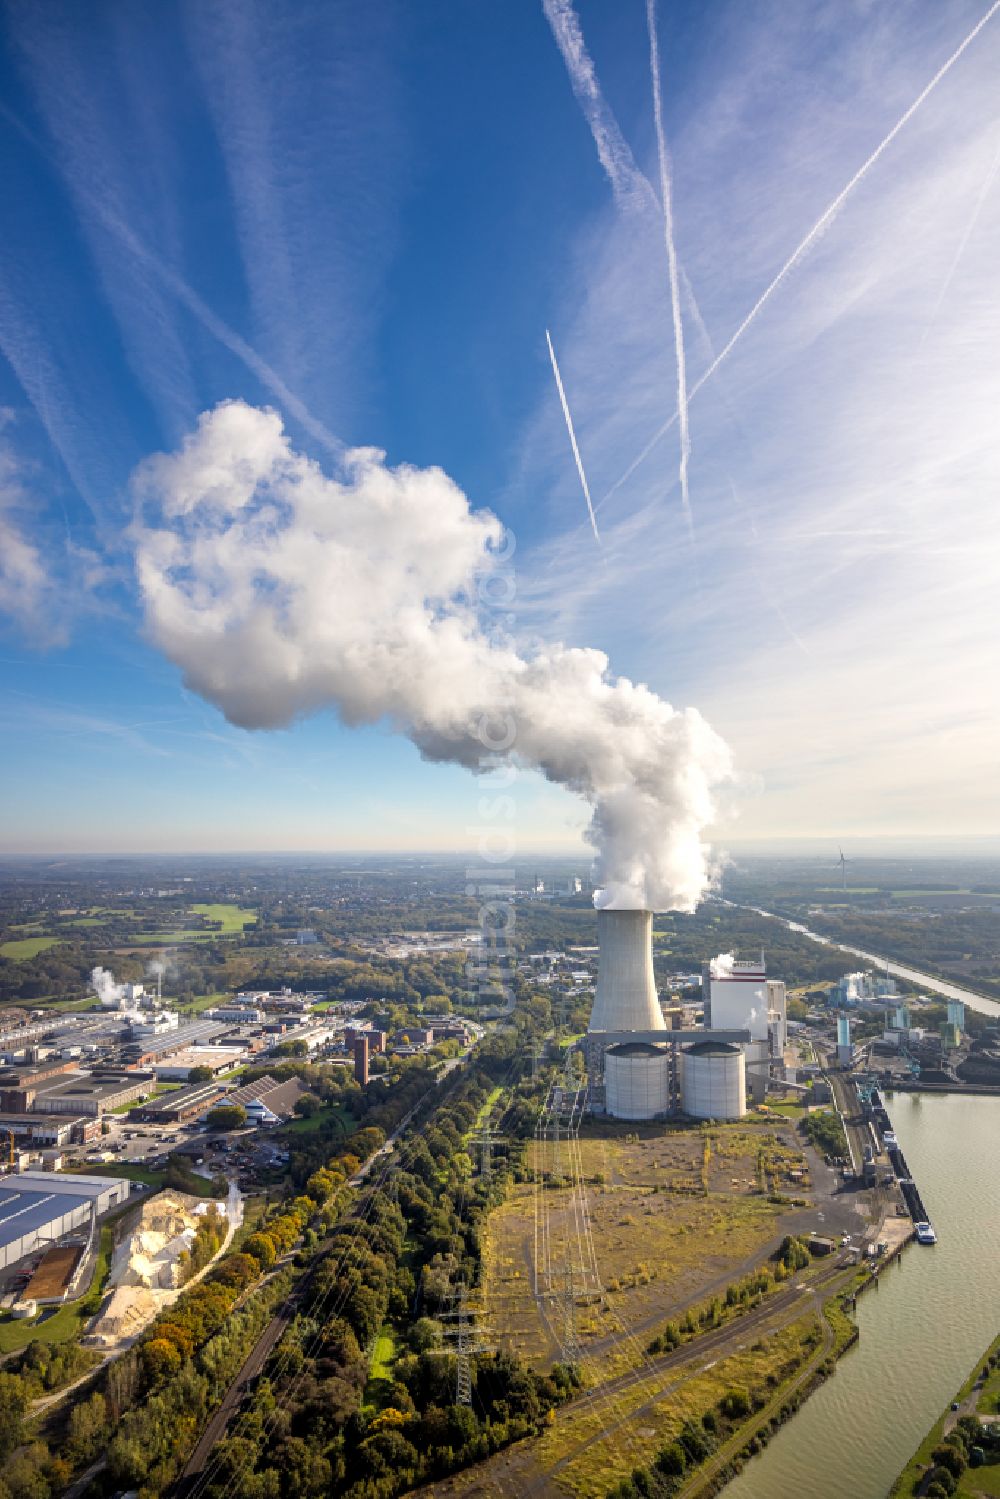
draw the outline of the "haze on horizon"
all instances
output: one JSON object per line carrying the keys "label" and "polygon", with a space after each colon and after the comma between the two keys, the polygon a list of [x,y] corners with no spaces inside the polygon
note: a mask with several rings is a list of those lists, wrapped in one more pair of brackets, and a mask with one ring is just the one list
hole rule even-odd
{"label": "haze on horizon", "polygon": [[[236,726],[190,688],[145,615],[136,576],[135,476],[155,453],[175,453],[221,401],[278,411],[295,454],[333,475],[350,448],[383,449],[388,466],[445,471],[476,514],[489,509],[517,539],[509,630],[522,653],[542,642],[594,649],[676,708],[696,707],[731,750],[737,777],[717,788],[713,841],[959,839],[999,833],[995,504],[1000,458],[995,269],[1000,251],[1000,132],[995,103],[1000,17],[991,17],[826,221],[822,217],[990,9],[918,0],[902,15],[851,4],[661,4],[658,29],[663,141],[657,141],[644,6],[543,5],[475,12],[443,0],[398,12],[382,5],[207,8],[165,12],[143,4],[5,6],[0,147],[15,212],[0,250],[0,593],[4,798],[0,853],[287,850],[449,850],[473,845],[484,788],[458,766],[427,762],[379,721],[347,729],[330,710],[267,733]],[[581,853],[588,808],[526,769],[513,788],[518,850]],[[568,75],[560,45],[576,18],[594,71]],[[702,379],[803,241],[806,245],[711,377]],[[687,419],[650,442],[675,413],[680,390]]]}

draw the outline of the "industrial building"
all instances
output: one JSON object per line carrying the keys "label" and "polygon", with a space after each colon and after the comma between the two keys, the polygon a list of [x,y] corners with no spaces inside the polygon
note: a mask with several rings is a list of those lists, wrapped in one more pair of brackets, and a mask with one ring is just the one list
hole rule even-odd
{"label": "industrial building", "polygon": [[765,1016],[754,1040],[749,1027],[752,999],[748,989],[742,988],[738,1005],[721,989],[711,1028],[668,1027],[656,991],[652,955],[652,915],[649,911],[600,909],[597,916],[599,957],[597,985],[586,1041],[590,1108],[617,1118],[640,1121],[658,1118],[683,1110],[697,1117],[735,1119],[745,1114],[748,1054],[761,1063],[761,1088],[766,1087],[773,1032],[775,1044],[784,1034],[784,984],[776,983],[771,997],[762,964],[754,967],[754,982],[764,992],[758,1003]]}
{"label": "industrial building", "polygon": [[173,1091],[156,1099],[151,1099],[132,1112],[132,1117],[141,1122],[159,1124],[179,1124],[198,1117],[209,1110],[214,1104],[226,1098],[226,1089],[214,1080],[199,1083]]}
{"label": "industrial building", "polygon": [[142,1098],[153,1092],[156,1085],[155,1073],[129,1070],[95,1070],[88,1073],[78,1072],[39,1091],[33,1108],[48,1114],[67,1114],[97,1117],[110,1110]]}
{"label": "industrial building", "polygon": [[0,1137],[8,1135],[34,1145],[42,1146],[62,1147],[72,1144],[82,1144],[100,1136],[100,1119],[96,1116],[49,1115],[39,1112],[18,1113],[6,1112],[0,1114]]}
{"label": "industrial building", "polygon": [[72,1233],[89,1228],[93,1221],[127,1200],[130,1188],[129,1180],[96,1177],[70,1176],[54,1178],[52,1174],[28,1172],[4,1179],[0,1187],[0,1270],[7,1269],[32,1252]]}
{"label": "industrial building", "polygon": [[208,1068],[214,1076],[230,1071],[246,1060],[247,1050],[243,1046],[227,1047],[219,1045],[190,1047],[172,1054],[151,1064],[157,1079],[161,1081],[186,1081],[194,1068]]}

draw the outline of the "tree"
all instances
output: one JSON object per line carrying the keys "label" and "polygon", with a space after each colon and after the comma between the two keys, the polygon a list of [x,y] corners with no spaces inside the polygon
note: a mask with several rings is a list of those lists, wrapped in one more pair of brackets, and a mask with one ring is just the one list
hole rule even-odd
{"label": "tree", "polygon": [[243,1127],[247,1121],[246,1111],[241,1104],[234,1105],[220,1105],[209,1112],[206,1121],[208,1129],[214,1131],[229,1131]]}
{"label": "tree", "polygon": [[173,1342],[163,1338],[154,1338],[143,1344],[142,1353],[148,1376],[154,1385],[161,1385],[180,1369],[182,1361],[181,1353]]}
{"label": "tree", "polygon": [[209,1066],[195,1066],[188,1071],[188,1083],[210,1082],[214,1075],[213,1071]]}
{"label": "tree", "polygon": [[16,1375],[0,1372],[0,1457],[4,1457],[16,1447],[21,1440],[22,1420],[28,1405],[28,1394],[23,1381]]}
{"label": "tree", "polygon": [[268,1269],[273,1265],[277,1257],[277,1253],[273,1239],[264,1233],[259,1232],[250,1235],[243,1245],[243,1252],[256,1260],[262,1269]]}
{"label": "tree", "polygon": [[296,1101],[294,1105],[294,1111],[297,1116],[307,1119],[312,1117],[322,1110],[323,1106],[322,1101],[311,1093],[303,1093]]}

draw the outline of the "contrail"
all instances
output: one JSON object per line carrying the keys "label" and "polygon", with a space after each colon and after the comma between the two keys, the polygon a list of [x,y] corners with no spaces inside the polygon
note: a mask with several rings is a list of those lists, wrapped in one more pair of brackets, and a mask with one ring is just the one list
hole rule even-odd
{"label": "contrail", "polygon": [[549,329],[545,330],[550,359],[566,425],[587,507],[590,521],[596,541],[600,544],[601,540],[591,499],[589,487],[576,438],[574,427]]}
{"label": "contrail", "polygon": [[689,431],[686,363],[680,297],[678,264],[674,237],[670,169],[663,125],[659,59],[656,23],[656,0],[646,0],[646,6],[654,116],[657,144],[665,248],[667,256],[677,371],[677,407],[680,447],[679,476],[682,500],[689,527],[692,523],[688,476],[691,446]]}
{"label": "contrail", "polygon": [[954,276],[977,224],[987,197],[1000,169],[1000,145],[998,145],[991,167],[982,185],[973,210],[943,283],[929,322],[921,340],[922,345],[936,321]]}
{"label": "contrail", "polygon": [[[877,162],[896,137],[1000,8],[1000,0],[995,0],[977,24],[940,68],[884,138],[831,203],[788,258],[715,359],[690,389],[689,401],[713,375],[791,271],[834,218],[849,196]],[[620,488],[643,461],[679,417],[676,411],[658,430],[639,455],[603,497],[602,503]]]}
{"label": "contrail", "polygon": [[563,59],[576,97],[593,136],[600,161],[617,197],[626,200],[636,194],[652,193],[649,184],[640,170],[614,116],[605,102],[571,0],[542,0],[543,10]]}
{"label": "contrail", "polygon": [[[272,367],[233,329],[206,304],[190,285],[145,244],[127,224],[79,181],[71,183],[71,195],[75,195],[95,217],[136,259],[145,264],[215,339],[232,353],[315,439],[335,454],[343,453],[345,444],[311,413],[305,402],[290,389]],[[51,167],[65,179],[60,164],[19,117],[1,102],[0,113]]]}

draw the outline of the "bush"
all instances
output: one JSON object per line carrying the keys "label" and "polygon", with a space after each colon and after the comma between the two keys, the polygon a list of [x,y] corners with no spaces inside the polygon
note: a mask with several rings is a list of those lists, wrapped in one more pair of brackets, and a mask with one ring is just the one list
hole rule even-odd
{"label": "bush", "polygon": [[246,1110],[239,1104],[218,1106],[209,1112],[206,1119],[207,1128],[211,1131],[228,1131],[242,1128],[247,1122]]}
{"label": "bush", "polygon": [[955,1479],[959,1478],[967,1466],[967,1460],[963,1444],[961,1447],[958,1443],[943,1442],[934,1448],[931,1454],[932,1461],[936,1464],[947,1469]]}
{"label": "bush", "polygon": [[262,1269],[268,1269],[276,1262],[277,1253],[273,1239],[264,1233],[259,1232],[250,1235],[243,1245],[243,1252],[256,1260]]}

